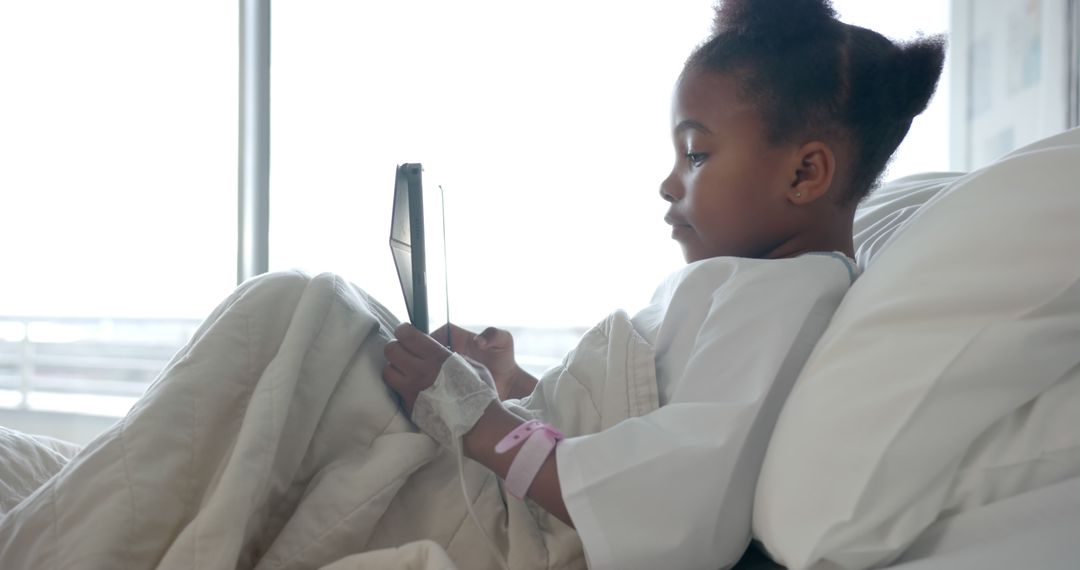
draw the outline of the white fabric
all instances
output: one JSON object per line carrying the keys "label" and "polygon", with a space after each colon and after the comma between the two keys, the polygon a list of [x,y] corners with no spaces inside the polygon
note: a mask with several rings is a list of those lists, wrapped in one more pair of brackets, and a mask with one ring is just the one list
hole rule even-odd
{"label": "white fabric", "polygon": [[[905,227],[909,219],[926,203],[931,200],[946,187],[966,175],[960,172],[927,172],[908,176],[888,182],[860,203],[854,217],[853,230],[853,239],[855,250],[855,259],[860,267],[865,270],[877,254],[893,237]],[[1037,141],[1008,153],[1001,160],[1039,150],[1076,144],[1077,133],[1073,129]]]}
{"label": "white fabric", "polygon": [[455,448],[455,442],[472,428],[489,405],[499,399],[494,382],[488,370],[476,362],[454,353],[444,363],[433,385],[421,392],[414,403],[412,419],[421,430],[446,447]]}
{"label": "white fabric", "polygon": [[945,517],[931,525],[903,554],[891,570],[971,570],[1004,569],[1076,570],[1080,558],[1080,478],[1072,478],[1013,496],[990,504]]}
{"label": "white fabric", "polygon": [[751,501],[759,465],[776,416],[794,378],[854,277],[854,263],[838,254],[810,255],[784,260],[713,259],[691,264],[667,280],[656,292],[652,304],[633,319],[634,328],[656,349],[656,364],[663,407],[646,415],[628,420],[596,434],[566,439],[557,446],[558,471],[566,505],[584,544],[591,569],[719,568],[736,563],[750,540]]}
{"label": "white fabric", "polygon": [[40,435],[31,435],[0,427],[0,517],[36,490],[62,468],[79,449],[77,445]]}
{"label": "white fabric", "polygon": [[944,188],[956,180],[963,173],[926,173],[909,176],[899,179],[882,186],[860,204],[856,212],[853,223],[853,243],[855,250],[855,259],[861,268],[867,269],[872,259],[924,204],[933,198]]}
{"label": "white fabric", "polygon": [[[1075,570],[1080,557],[1080,478],[1074,478],[940,519],[929,527],[903,554],[894,564],[886,567],[890,570],[998,570],[1027,569],[1050,570]],[[746,562],[746,570],[782,570],[782,567],[758,560]]]}
{"label": "white fabric", "polygon": [[[88,445],[54,475],[0,519],[0,568],[315,568],[338,561],[334,568],[373,568],[388,560],[403,560],[429,569],[443,560],[421,539],[433,540],[461,568],[495,567],[478,527],[468,520],[453,455],[409,423],[381,379],[383,348],[396,322],[383,308],[354,287],[331,275],[270,274],[247,282],[217,308],[123,420]],[[585,562],[575,533],[550,515],[504,494],[494,474],[468,461],[465,482],[486,532],[495,538],[513,568],[581,568]]]}
{"label": "white fabric", "polygon": [[[483,532],[492,537],[512,568],[582,568],[586,564],[577,533],[531,503],[508,496],[490,470],[466,461],[464,481],[484,531],[467,520],[454,454],[411,426],[381,379],[382,350],[396,321],[364,293],[331,275],[269,274],[245,283],[210,316],[126,418],[82,450],[55,475],[0,520],[0,568],[94,567],[99,568],[311,568],[332,563],[334,568],[369,568],[397,564],[428,568],[444,563],[439,548],[460,568],[491,568],[497,562],[483,545]],[[654,353],[624,312],[616,312],[588,332],[560,366],[550,371],[530,397],[507,405],[521,416],[546,420],[571,437],[596,432],[658,408]]]}
{"label": "white fabric", "polygon": [[[213,568],[371,568],[390,563],[429,569],[450,562],[462,568],[494,568],[496,561],[482,544],[485,531],[514,568],[580,568],[586,565],[578,535],[542,509],[509,496],[491,471],[467,461],[464,481],[484,531],[467,520],[453,453],[415,430],[381,380],[382,349],[396,321],[359,290],[330,275],[271,274],[247,282],[217,308],[126,418],[86,447],[0,520],[0,567]],[[588,496],[586,527],[602,548],[619,532],[618,557],[636,561],[643,532],[681,558],[657,555],[669,564],[708,559],[718,566],[735,561],[745,543],[749,495],[762,447],[784,391],[851,279],[851,264],[829,255],[809,255],[789,261],[713,260],[687,267],[660,289],[656,301],[665,314],[643,329],[660,348],[658,356],[625,313],[617,312],[588,332],[560,366],[547,373],[531,396],[507,405],[520,415],[548,421],[576,440],[575,460],[560,459],[560,476],[568,466],[581,484],[568,497],[572,514],[584,512],[578,502]],[[600,437],[579,437],[604,430],[611,433],[617,468],[636,456],[645,469],[612,479],[618,486],[633,478],[655,478],[632,494],[638,504],[629,519],[610,501]],[[697,489],[706,489],[706,533],[687,525],[657,528],[655,517],[640,518],[661,503],[668,517]],[[676,480],[655,465],[677,460],[699,472]],[[663,383],[671,402],[658,411],[657,363],[673,378]],[[657,445],[666,449],[664,458],[643,456]],[[657,488],[672,483],[692,485],[688,490]],[[674,441],[669,430],[681,430],[690,437]],[[587,525],[600,519],[605,535]],[[698,337],[685,336],[686,327],[695,327]],[[707,543],[722,534],[720,548]]]}
{"label": "white fabric", "polygon": [[346,557],[322,568],[323,570],[456,570],[456,566],[439,543],[431,540],[417,540],[400,546],[387,548]]}
{"label": "white fabric", "polygon": [[[891,181],[881,187],[860,203],[854,217],[853,228],[853,242],[855,249],[855,259],[859,266],[865,270],[877,254],[892,238],[894,234],[901,232],[911,217],[926,203],[932,200],[945,188],[966,174],[961,172],[927,172],[908,176]],[[1076,144],[1077,130],[1070,130],[1042,139],[1008,153],[1000,160],[1040,150]]]}
{"label": "white fabric", "polygon": [[1074,130],[1020,150],[986,168],[958,178],[932,198],[877,250],[859,282],[851,289],[803,371],[780,417],[761,472],[754,510],[754,531],[773,557],[789,567],[868,568],[892,561],[939,517],[954,515],[1080,474],[1080,431],[1075,428],[1080,382],[1080,206],[1080,131]]}

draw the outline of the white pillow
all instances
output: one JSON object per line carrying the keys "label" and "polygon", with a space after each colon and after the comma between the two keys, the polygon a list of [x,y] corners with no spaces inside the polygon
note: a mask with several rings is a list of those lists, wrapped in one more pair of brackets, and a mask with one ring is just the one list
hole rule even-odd
{"label": "white pillow", "polygon": [[943,172],[913,175],[896,180],[884,185],[863,201],[858,207],[853,224],[853,238],[855,250],[855,258],[860,267],[867,268],[871,260],[923,204],[933,198],[944,188],[964,174]]}
{"label": "white pillow", "polygon": [[[856,260],[864,270],[876,254],[907,222],[912,215],[924,204],[936,196],[939,192],[965,174],[961,172],[929,172],[902,177],[885,184],[860,203],[854,218],[853,235]],[[1037,141],[1006,154],[1002,159],[1042,149],[1075,144],[1077,134],[1075,130],[1061,133]]]}
{"label": "white pillow", "polygon": [[1019,150],[988,167],[954,179],[904,222],[879,239],[865,260],[866,271],[849,291],[797,381],[776,426],[760,476],[755,500],[754,531],[774,559],[789,567],[867,568],[892,561],[936,518],[1080,474],[1080,430],[1075,427],[1080,400],[1080,130],[1074,130]]}

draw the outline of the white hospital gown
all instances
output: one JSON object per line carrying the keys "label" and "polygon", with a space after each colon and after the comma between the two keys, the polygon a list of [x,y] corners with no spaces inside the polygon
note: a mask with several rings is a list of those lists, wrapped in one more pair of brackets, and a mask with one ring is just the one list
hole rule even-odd
{"label": "white hospital gown", "polygon": [[660,408],[595,434],[569,438],[556,448],[559,477],[566,506],[583,543],[589,566],[594,569],[721,568],[735,564],[751,539],[751,509],[756,481],[773,426],[792,384],[858,271],[854,262],[840,254],[821,253],[780,260],[717,258],[691,264],[667,279],[657,290],[650,305],[631,319],[635,330],[654,347]]}

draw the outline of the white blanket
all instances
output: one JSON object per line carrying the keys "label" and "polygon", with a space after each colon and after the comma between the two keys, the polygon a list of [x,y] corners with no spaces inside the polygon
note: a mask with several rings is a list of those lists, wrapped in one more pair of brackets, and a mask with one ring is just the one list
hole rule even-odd
{"label": "white blanket", "polygon": [[[125,418],[94,441],[0,520],[0,568],[331,568],[441,568],[453,563],[465,569],[496,566],[476,525],[468,519],[453,454],[416,429],[401,412],[393,394],[382,384],[383,348],[396,319],[361,291],[330,274],[312,279],[297,273],[267,275],[247,282],[216,309]],[[577,533],[534,505],[510,497],[490,470],[466,461],[466,483],[480,519],[513,568],[569,568],[585,566]],[[608,375],[604,357],[571,354],[563,367],[576,369],[554,393],[559,402],[538,401],[534,409],[515,408],[519,414],[543,417],[546,404],[582,411],[573,417],[549,418],[569,435],[586,434],[655,408],[655,401],[636,407],[627,405],[627,379],[638,387],[656,384],[652,369]],[[617,313],[588,334],[601,350],[617,354],[640,342],[624,313]]]}

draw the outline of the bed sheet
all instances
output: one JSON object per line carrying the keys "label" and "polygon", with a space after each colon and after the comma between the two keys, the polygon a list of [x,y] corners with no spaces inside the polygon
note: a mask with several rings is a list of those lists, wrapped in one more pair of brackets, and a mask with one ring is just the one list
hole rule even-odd
{"label": "bed sheet", "polygon": [[0,518],[16,505],[30,495],[64,466],[79,450],[80,446],[46,436],[27,434],[0,426]]}
{"label": "bed sheet", "polygon": [[[1080,477],[1019,495],[941,520],[929,527],[890,569],[897,570],[980,570],[999,568],[1038,568],[1046,570],[1074,570],[1080,557],[1080,488]],[[13,506],[32,493],[64,466],[79,449],[77,445],[47,437],[27,434],[0,427],[0,517]],[[447,561],[437,544],[425,541],[386,551],[382,560],[406,568],[433,568]],[[736,566],[736,570],[773,570],[782,568],[756,550],[751,550]]]}

